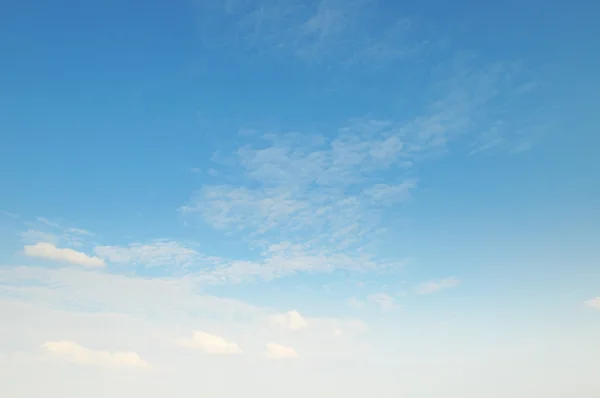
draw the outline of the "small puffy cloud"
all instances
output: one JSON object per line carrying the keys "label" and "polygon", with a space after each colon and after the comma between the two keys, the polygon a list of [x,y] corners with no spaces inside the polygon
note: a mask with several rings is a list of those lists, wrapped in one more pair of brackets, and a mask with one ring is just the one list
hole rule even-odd
{"label": "small puffy cloud", "polygon": [[270,322],[274,325],[283,329],[296,330],[302,329],[308,327],[308,321],[301,316],[299,312],[295,310],[291,310],[286,313],[273,315],[269,317]]}
{"label": "small puffy cloud", "polygon": [[600,296],[586,301],[584,303],[587,307],[595,309],[600,310]]}
{"label": "small puffy cloud", "polygon": [[101,258],[87,255],[87,254],[67,248],[57,248],[54,244],[46,242],[41,242],[36,244],[24,246],[24,252],[27,256],[47,259],[85,266],[86,267],[102,267],[106,265]]}
{"label": "small puffy cloud", "polygon": [[395,299],[391,296],[385,293],[376,293],[369,296],[368,299],[371,302],[379,306],[380,309],[384,311],[388,311],[396,307]]}
{"label": "small puffy cloud", "polygon": [[223,338],[219,336],[200,331],[196,331],[190,339],[179,339],[177,342],[180,346],[200,350],[211,355],[233,355],[240,354],[243,352],[236,343],[227,341]]}
{"label": "small puffy cloud", "polygon": [[55,356],[77,364],[110,367],[129,367],[146,369],[150,367],[148,363],[140,358],[138,354],[134,352],[111,352],[100,350],[94,350],[81,346],[73,341],[48,341],[41,346],[45,351]]}
{"label": "small puffy cloud", "polygon": [[298,354],[294,348],[271,342],[266,344],[266,349],[264,353],[264,356],[270,359],[290,359],[297,358]]}
{"label": "small puffy cloud", "polygon": [[423,283],[416,288],[416,294],[430,294],[435,293],[439,291],[457,286],[460,282],[458,278],[452,277],[441,279],[442,280],[431,281]]}

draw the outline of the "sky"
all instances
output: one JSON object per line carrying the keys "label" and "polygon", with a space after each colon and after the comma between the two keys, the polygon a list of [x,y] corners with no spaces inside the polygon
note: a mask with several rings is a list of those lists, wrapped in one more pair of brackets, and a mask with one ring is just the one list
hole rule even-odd
{"label": "sky", "polygon": [[600,171],[599,148],[600,58],[597,51],[599,5],[591,1],[453,1],[302,0],[46,1],[25,0],[0,4],[0,390],[0,397],[238,397],[242,394],[263,397],[564,398],[600,397]]}

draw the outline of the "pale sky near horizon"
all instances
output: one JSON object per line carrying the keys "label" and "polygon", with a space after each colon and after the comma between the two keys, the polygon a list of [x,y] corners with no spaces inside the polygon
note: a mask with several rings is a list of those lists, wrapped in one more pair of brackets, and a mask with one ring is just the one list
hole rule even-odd
{"label": "pale sky near horizon", "polygon": [[593,398],[600,397],[600,134],[600,59],[597,48],[599,5],[591,1],[521,2],[329,0],[38,1],[24,0],[0,6],[0,398],[256,397]]}

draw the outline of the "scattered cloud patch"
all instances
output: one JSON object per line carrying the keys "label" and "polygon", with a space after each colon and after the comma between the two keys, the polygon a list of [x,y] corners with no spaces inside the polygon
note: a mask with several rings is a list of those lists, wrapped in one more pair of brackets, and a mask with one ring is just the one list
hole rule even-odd
{"label": "scattered cloud patch", "polygon": [[442,279],[423,283],[416,288],[416,293],[422,295],[435,293],[443,290],[455,287],[460,283],[460,279],[453,277]]}
{"label": "scattered cloud patch", "polygon": [[301,316],[299,312],[295,310],[292,310],[282,314],[271,315],[269,319],[272,324],[282,329],[295,330],[303,329],[309,326],[309,322],[305,318]]}
{"label": "scattered cloud patch", "polygon": [[76,364],[109,367],[124,367],[145,369],[149,369],[150,365],[146,361],[142,360],[138,354],[134,352],[111,352],[99,350],[94,350],[81,346],[73,341],[49,341],[43,344],[42,348],[49,354]]}
{"label": "scattered cloud patch", "polygon": [[266,344],[265,348],[264,357],[271,359],[293,359],[298,357],[298,354],[294,348],[271,342]]}
{"label": "scattered cloud patch", "polygon": [[196,250],[189,248],[175,241],[159,240],[148,244],[134,243],[126,247],[112,246],[98,246],[93,249],[97,256],[113,264],[138,264],[150,267],[166,266],[175,267],[184,267],[201,261],[206,258],[202,256]]}
{"label": "scattered cloud patch", "polygon": [[[495,138],[504,125],[496,123],[486,111],[488,105],[502,99],[502,93],[514,89],[505,82],[513,67],[502,64],[479,65],[468,56],[455,59],[440,68],[438,84],[432,85],[430,103],[417,117],[407,120],[378,119],[372,118],[353,119],[329,134],[313,134],[258,132],[252,135],[252,141],[234,150],[228,169],[236,184],[206,184],[179,210],[187,217],[198,217],[209,226],[230,236],[239,236],[261,251],[261,260],[220,263],[207,277],[217,283],[255,279],[269,280],[301,272],[333,272],[337,270],[364,270],[399,269],[404,263],[403,259],[378,257],[369,248],[379,235],[386,233],[386,217],[390,207],[409,198],[416,192],[418,179],[412,166],[449,149],[448,144],[466,136],[471,138],[489,125],[490,134],[474,145],[480,151],[495,144]],[[319,32],[325,20],[330,24],[341,17],[327,5],[305,28]],[[391,173],[397,175],[400,182],[394,183],[385,182]]]}
{"label": "scattered cloud patch", "polygon": [[67,248],[57,248],[54,244],[46,242],[41,242],[36,244],[24,246],[24,252],[26,256],[46,259],[55,261],[80,265],[87,267],[104,267],[105,265],[104,261],[98,257],[90,256],[82,252],[80,252]]}
{"label": "scattered cloud patch", "polygon": [[316,2],[251,0],[242,2],[226,2],[218,6],[202,2],[201,9],[203,20],[202,24],[207,27],[203,36],[205,45],[221,45],[240,47],[250,55],[257,56],[278,57],[283,56],[297,59],[310,66],[333,67],[346,70],[361,67],[385,66],[391,62],[403,59],[413,54],[425,43],[413,38],[413,27],[408,19],[400,15],[383,22],[373,20],[374,0],[321,0]]}
{"label": "scattered cloud patch", "polygon": [[89,243],[90,239],[94,237],[93,233],[85,229],[73,227],[66,227],[55,221],[42,217],[37,217],[35,222],[27,221],[24,223],[29,226],[29,229],[19,234],[23,243],[28,244],[43,242],[48,242],[58,246],[63,246],[73,248],[77,248]]}
{"label": "scattered cloud patch", "polygon": [[390,206],[397,202],[409,199],[411,190],[417,187],[417,180],[409,180],[402,183],[394,185],[386,184],[377,184],[365,190],[365,195],[371,198],[374,202],[383,204],[387,206]]}
{"label": "scattered cloud patch", "polygon": [[222,337],[201,331],[196,331],[191,338],[177,340],[177,344],[183,347],[200,350],[211,355],[235,355],[242,354],[242,351],[238,345],[233,342],[229,342]]}

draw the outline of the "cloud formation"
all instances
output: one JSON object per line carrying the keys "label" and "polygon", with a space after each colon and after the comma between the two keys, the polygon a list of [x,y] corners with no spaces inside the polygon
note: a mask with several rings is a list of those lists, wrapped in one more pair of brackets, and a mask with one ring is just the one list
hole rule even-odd
{"label": "cloud formation", "polygon": [[134,352],[112,352],[100,350],[93,350],[82,346],[72,341],[60,340],[62,341],[48,341],[41,346],[45,351],[55,356],[77,364],[110,367],[125,367],[145,369],[149,369],[150,365],[146,361],[142,360],[138,354]]}
{"label": "cloud formation", "polygon": [[298,358],[298,354],[293,347],[286,346],[276,343],[270,342],[265,345],[265,349],[264,354],[265,357],[271,359],[291,359]]}
{"label": "cloud formation", "polygon": [[41,242],[36,244],[24,246],[24,254],[28,256],[33,257],[80,265],[87,267],[104,267],[105,265],[104,261],[98,257],[88,255],[82,252],[67,248],[57,248],[53,243]]}
{"label": "cloud formation", "polygon": [[370,18],[375,1],[369,0],[322,0],[310,2],[296,0],[288,1],[277,1],[251,0],[222,2],[217,5],[205,1],[200,4],[202,19],[204,44],[209,46],[218,44],[242,49],[249,55],[273,58],[285,57],[299,60],[306,65],[333,67],[346,70],[362,67],[384,66],[392,62],[404,59],[412,55],[424,45],[413,38],[413,26],[407,18],[400,16],[390,19],[383,23]]}
{"label": "cloud formation", "polygon": [[133,265],[137,264],[150,267],[167,266],[175,268],[184,267],[200,262],[203,258],[197,251],[187,247],[175,241],[163,240],[158,240],[147,244],[133,243],[126,247],[112,246],[96,246],[94,249],[95,254],[100,257],[111,263],[124,265],[128,264]]}
{"label": "cloud formation", "polygon": [[435,293],[440,291],[446,289],[452,288],[456,286],[460,283],[460,279],[453,277],[448,278],[425,282],[420,285],[416,288],[416,293],[422,295]]}
{"label": "cloud formation", "polygon": [[229,342],[222,337],[201,331],[196,331],[191,338],[177,340],[177,342],[180,346],[188,348],[197,349],[211,355],[237,355],[243,352],[237,344],[233,342]]}
{"label": "cloud formation", "polygon": [[292,310],[285,313],[273,315],[269,317],[270,322],[279,328],[293,330],[297,330],[305,328],[309,326],[309,322],[300,315],[298,311]]}

